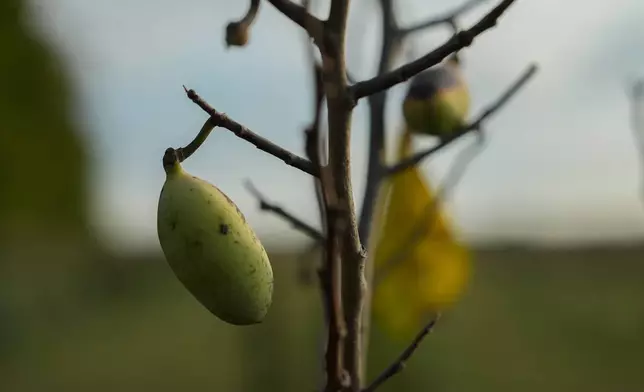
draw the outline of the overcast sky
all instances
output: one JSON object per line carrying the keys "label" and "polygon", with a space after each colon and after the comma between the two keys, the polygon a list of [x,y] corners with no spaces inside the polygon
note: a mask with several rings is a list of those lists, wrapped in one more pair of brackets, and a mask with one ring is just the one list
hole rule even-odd
{"label": "overcast sky", "polygon": [[[463,53],[473,98],[473,116],[498,95],[532,60],[540,64],[538,76],[487,124],[488,146],[472,165],[447,205],[465,239],[513,239],[546,241],[644,238],[644,210],[638,199],[639,158],[633,143],[625,84],[644,73],[644,1],[638,0],[589,1],[583,0],[518,0],[492,29],[482,35]],[[78,103],[77,117],[97,160],[93,181],[96,227],[119,249],[158,248],[155,225],[158,196],[165,177],[160,160],[165,148],[187,144],[206,118],[201,110],[184,97],[182,83],[194,89],[218,109],[262,135],[299,154],[303,154],[301,128],[311,120],[311,85],[302,32],[264,1],[248,48],[226,50],[222,41],[225,23],[244,14],[246,1],[202,0],[33,0],[43,31],[57,44],[77,80]],[[242,184],[247,177],[272,199],[314,224],[317,217],[309,178],[226,131],[214,133],[200,151],[184,164],[187,170],[216,184],[234,199],[264,240],[300,243],[304,237],[270,215],[262,214]],[[371,0],[353,1],[348,57],[352,73],[361,79],[372,75],[379,47],[378,9]],[[352,143],[354,184],[357,200],[362,195],[367,143],[365,104],[361,104],[355,112]],[[450,9],[464,0],[400,1],[400,21],[407,22]],[[432,182],[440,181],[457,152],[473,141],[468,137],[422,165]],[[418,52],[431,50],[449,36],[446,29],[419,35],[413,44]],[[393,89],[388,110],[391,138],[399,125],[403,86]],[[468,27],[497,2],[489,1],[461,19],[462,27]]]}

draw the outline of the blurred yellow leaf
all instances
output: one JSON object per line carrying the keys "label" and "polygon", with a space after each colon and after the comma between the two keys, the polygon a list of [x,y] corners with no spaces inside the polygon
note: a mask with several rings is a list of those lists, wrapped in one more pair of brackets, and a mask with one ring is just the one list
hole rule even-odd
{"label": "blurred yellow leaf", "polygon": [[[469,251],[456,239],[453,229],[440,204],[436,202],[436,196],[419,169],[412,167],[389,178],[381,190],[388,202],[378,207],[374,222],[376,241],[374,256],[374,286],[373,309],[376,320],[392,337],[407,339],[413,336],[426,324],[433,313],[442,311],[459,299],[469,280],[471,268]],[[405,130],[401,135],[398,159],[405,157],[411,153],[411,135]]]}

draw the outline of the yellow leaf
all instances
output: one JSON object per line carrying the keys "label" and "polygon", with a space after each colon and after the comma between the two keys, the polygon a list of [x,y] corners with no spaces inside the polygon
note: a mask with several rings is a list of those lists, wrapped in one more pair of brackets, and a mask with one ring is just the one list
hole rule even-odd
{"label": "yellow leaf", "polygon": [[[471,267],[469,251],[455,238],[454,229],[441,207],[440,203],[436,203],[436,196],[418,168],[412,167],[389,178],[381,190],[387,201],[378,208],[374,222],[376,243],[374,254],[374,284],[373,311],[377,322],[394,337],[407,339],[414,335],[427,323],[430,316],[447,308],[460,298],[469,280]],[[406,130],[401,134],[399,159],[408,156],[411,151],[411,134]]]}

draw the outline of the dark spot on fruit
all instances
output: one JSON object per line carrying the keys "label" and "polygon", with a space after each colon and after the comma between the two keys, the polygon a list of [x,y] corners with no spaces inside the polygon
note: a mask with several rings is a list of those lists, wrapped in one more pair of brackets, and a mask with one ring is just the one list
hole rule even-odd
{"label": "dark spot on fruit", "polygon": [[211,200],[207,200],[207,204],[211,205],[209,204],[211,204]]}
{"label": "dark spot on fruit", "polygon": [[195,176],[192,176],[193,179],[199,179]]}
{"label": "dark spot on fruit", "polygon": [[193,190],[194,192],[194,188],[190,188],[191,193]]}
{"label": "dark spot on fruit", "polygon": [[257,270],[256,267],[252,267],[252,270],[251,268],[250,274],[255,274]]}
{"label": "dark spot on fruit", "polygon": [[228,225],[224,224],[220,224],[220,233],[224,235],[227,235],[229,233],[229,229]]}
{"label": "dark spot on fruit", "polygon": [[238,240],[234,240],[235,245],[236,244],[239,244],[239,241]]}
{"label": "dark spot on fruit", "polygon": [[177,221],[175,220],[174,220],[170,223],[171,229],[171,230],[175,230],[177,225]]}
{"label": "dark spot on fruit", "polygon": [[240,217],[242,218],[243,222],[247,222],[246,221],[245,217],[234,202],[224,193],[220,191],[220,192],[231,205],[235,206],[237,212]]}

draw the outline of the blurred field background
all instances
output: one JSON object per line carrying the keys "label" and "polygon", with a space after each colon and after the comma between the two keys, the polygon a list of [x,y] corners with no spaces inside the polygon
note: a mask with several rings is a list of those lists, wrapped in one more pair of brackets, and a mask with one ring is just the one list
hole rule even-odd
{"label": "blurred field background", "polygon": [[[276,280],[275,303],[266,322],[255,328],[239,329],[220,323],[186,293],[160,258],[128,259],[92,258],[84,262],[97,267],[85,273],[63,268],[47,276],[50,290],[53,284],[65,289],[64,294],[56,290],[56,298],[36,279],[3,273],[2,344],[2,383],[4,391],[141,391],[211,390],[222,391],[310,391],[320,382],[318,368],[320,310],[318,290],[299,286],[296,255],[272,251]],[[477,252],[476,279],[463,301],[445,318],[412,359],[405,371],[382,388],[386,391],[416,390],[457,391],[469,390],[486,391],[510,390],[533,391],[639,391],[644,385],[644,300],[642,247],[561,250],[515,249],[482,249]],[[393,342],[375,330],[370,353],[372,377],[403,349],[403,342]]]}
{"label": "blurred field background", "polygon": [[[276,279],[274,305],[265,323],[251,328],[235,328],[219,322],[194,300],[174,277],[156,247],[146,252],[116,252],[95,232],[89,210],[92,183],[87,178],[94,165],[92,138],[83,133],[71,112],[79,103],[73,99],[74,86],[55,50],[30,29],[21,0],[0,1],[0,141],[3,158],[0,168],[0,390],[4,392],[51,391],[313,391],[320,383],[320,341],[321,309],[317,287],[302,278],[311,277],[297,246],[271,245],[269,249]],[[405,371],[383,387],[381,391],[644,391],[644,242],[553,247],[494,244],[478,244],[475,250],[475,278],[465,297],[443,320],[414,356]],[[376,327],[370,347],[370,379],[385,367],[406,345],[384,337]]]}

